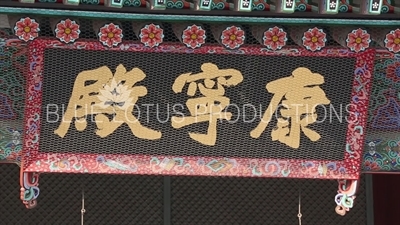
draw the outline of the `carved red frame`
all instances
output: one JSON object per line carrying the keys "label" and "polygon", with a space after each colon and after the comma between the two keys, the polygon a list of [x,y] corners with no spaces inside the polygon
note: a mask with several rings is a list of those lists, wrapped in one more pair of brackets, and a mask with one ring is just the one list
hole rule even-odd
{"label": "carved red frame", "polygon": [[[193,50],[178,44],[163,44],[155,48],[148,48],[137,42],[126,42],[118,47],[112,48],[103,47],[98,41],[80,41],[67,45],[56,40],[38,39],[29,44],[29,72],[27,80],[27,89],[25,117],[25,132],[23,152],[23,156],[21,164],[23,172],[47,172],[80,173],[127,174],[187,175],[196,176],[233,176],[266,177],[308,178],[325,179],[359,179],[364,137],[364,130],[366,126],[368,102],[375,50],[371,49],[360,53],[354,53],[347,49],[325,48],[318,52],[312,52],[299,48],[289,48],[278,51],[271,51],[257,46],[243,47],[238,50],[228,50],[220,46],[206,46]],[[55,48],[93,50],[154,52],[171,52],[191,54],[241,54],[264,55],[277,55],[331,57],[355,57],[356,61],[351,102],[353,106],[350,110],[353,115],[359,115],[353,122],[348,124],[347,136],[346,140],[347,144],[344,150],[345,157],[343,161],[319,161],[284,159],[231,158],[217,157],[187,157],[136,155],[90,154],[71,153],[67,154],[51,153],[40,153],[39,148],[40,122],[41,102],[42,94],[41,87],[42,81],[43,55],[45,48]],[[217,171],[207,165],[211,162],[220,165],[221,169]]]}

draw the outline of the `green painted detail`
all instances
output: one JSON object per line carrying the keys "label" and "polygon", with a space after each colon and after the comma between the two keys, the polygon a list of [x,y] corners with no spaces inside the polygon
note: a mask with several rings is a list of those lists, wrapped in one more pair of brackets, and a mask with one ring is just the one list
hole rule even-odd
{"label": "green painted detail", "polygon": [[63,10],[47,9],[43,9],[0,7],[0,13],[11,14],[30,14],[50,16],[66,16],[86,18],[111,19],[130,20],[147,20],[170,21],[178,21],[221,22],[259,23],[269,23],[292,24],[317,24],[340,25],[361,25],[384,26],[396,26],[400,25],[400,20],[366,20],[344,19],[317,19],[295,18],[282,18],[260,17],[248,17],[226,16],[202,16],[180,15],[150,14],[126,13],[101,12],[85,11]]}
{"label": "green painted detail", "polygon": [[123,5],[123,7],[140,7],[141,5],[141,1],[139,0],[124,0]]}
{"label": "green painted detail", "polygon": [[68,0],[63,4],[74,5],[79,5],[80,1],[78,0]]}
{"label": "green painted detail", "polygon": [[116,7],[120,8],[123,7],[123,3],[124,2],[120,1],[111,0],[109,3],[110,6],[112,7]]}

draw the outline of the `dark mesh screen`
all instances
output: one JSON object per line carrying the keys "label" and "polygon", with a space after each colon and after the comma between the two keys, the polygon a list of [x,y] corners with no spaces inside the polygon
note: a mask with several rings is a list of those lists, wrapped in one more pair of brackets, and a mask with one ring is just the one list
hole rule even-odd
{"label": "dark mesh screen", "polygon": [[[346,106],[350,101],[350,97],[355,59],[351,58],[263,56],[235,55],[155,53],[90,51],[76,50],[46,49],[44,57],[44,73],[40,151],[49,152],[114,153],[180,155],[207,156],[205,155],[274,158],[284,158],[332,160],[342,160],[345,141],[347,124],[343,122],[346,115]],[[53,133],[60,123],[63,112],[68,105],[76,75],[85,70],[93,70],[105,65],[115,72],[115,68],[122,63],[128,71],[135,67],[139,68],[145,72],[146,78],[139,83],[147,88],[147,95],[138,99],[135,115],[144,126],[162,132],[162,139],[151,141],[140,139],[133,135],[128,126],[124,124],[104,139],[95,135],[96,126],[94,122],[84,131],[80,132],[72,125],[65,137],[61,138]],[[284,144],[271,140],[270,132],[277,122],[274,116],[269,126],[260,138],[256,139],[251,138],[250,133],[257,125],[273,96],[264,89],[267,83],[289,75],[298,67],[305,67],[324,76],[325,82],[321,87],[334,108],[341,114],[342,118],[336,118],[329,107],[319,107],[317,111],[319,123],[308,126],[320,134],[322,138],[317,142],[311,142],[307,137],[302,136],[300,149],[295,151]],[[212,62],[222,69],[232,68],[240,70],[245,80],[237,86],[225,88],[225,94],[230,100],[231,105],[225,110],[233,115],[230,121],[220,119],[217,125],[217,140],[215,146],[207,147],[191,139],[188,132],[206,133],[209,123],[203,122],[177,129],[171,128],[171,116],[179,116],[180,111],[189,117],[185,103],[190,97],[186,95],[186,90],[176,95],[172,90],[174,80],[181,74],[190,72],[199,73],[202,63]],[[255,108],[243,106],[247,103]],[[154,104],[150,108],[145,105]],[[96,120],[88,118],[88,122]]]}
{"label": "dark mesh screen", "polygon": [[301,197],[302,224],[324,224],[328,225],[343,224],[366,225],[366,205],[365,186],[363,178],[361,180],[360,191],[357,195],[354,207],[343,217],[337,215],[332,205],[333,195],[337,190],[337,181],[332,180],[282,179],[233,178],[197,177],[177,177],[172,179],[172,224],[176,225],[193,224],[257,224],[280,225],[299,224],[297,215],[298,209],[299,190],[303,191]]}
{"label": "dark mesh screen", "polygon": [[[202,225],[206,224],[215,225],[228,225],[232,224],[255,225],[262,224],[291,225],[298,224],[298,198],[299,188],[302,192],[302,224],[323,224],[330,225],[341,224],[366,225],[366,196],[364,179],[361,178],[360,188],[353,208],[343,217],[336,214],[334,210],[335,204],[333,200],[337,190],[337,182],[332,180],[267,179],[248,178],[172,177],[171,198],[171,225]],[[19,167],[11,164],[0,164],[0,181],[2,189],[0,193],[0,223],[5,225],[18,224],[24,225],[65,224],[80,224],[81,196],[81,185],[85,187],[85,224],[146,224],[150,225],[163,224],[163,200],[162,177],[152,176],[142,176],[50,174],[40,174],[40,181],[41,192],[38,201],[38,206],[31,210],[27,210],[19,199]]]}
{"label": "dark mesh screen", "polygon": [[137,176],[85,175],[63,174],[41,174],[39,183],[40,187],[40,194],[38,199],[38,206],[33,209],[26,209],[19,198],[20,193],[19,178],[19,167],[12,164],[0,164],[0,181],[2,190],[0,193],[0,218],[1,224],[9,225],[14,224],[26,225],[53,224],[81,224],[82,187],[84,187],[85,199],[85,207],[84,224],[141,224],[154,225],[163,223],[163,178],[158,176]]}

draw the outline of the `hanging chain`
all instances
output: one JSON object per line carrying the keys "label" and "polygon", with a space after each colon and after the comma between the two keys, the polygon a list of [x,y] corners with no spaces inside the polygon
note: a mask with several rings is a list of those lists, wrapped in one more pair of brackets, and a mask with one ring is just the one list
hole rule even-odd
{"label": "hanging chain", "polygon": [[299,201],[298,208],[298,212],[297,216],[299,221],[299,225],[303,224],[302,223],[301,218],[302,217],[301,210],[301,190],[299,190]]}
{"label": "hanging chain", "polygon": [[86,211],[84,205],[84,190],[82,187],[82,202],[81,217],[81,225],[84,225],[84,214]]}

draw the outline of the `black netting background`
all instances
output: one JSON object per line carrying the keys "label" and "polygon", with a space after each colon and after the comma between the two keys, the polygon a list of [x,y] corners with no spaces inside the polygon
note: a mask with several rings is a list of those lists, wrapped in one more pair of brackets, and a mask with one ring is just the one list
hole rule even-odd
{"label": "black netting background", "polygon": [[[366,196],[364,179],[362,177],[359,191],[353,208],[343,217],[336,214],[334,210],[335,204],[333,200],[337,190],[337,182],[332,180],[267,179],[247,178],[184,177],[172,177],[171,224],[176,225],[202,225],[206,224],[215,225],[233,224],[250,225],[264,224],[273,225],[291,225],[298,224],[298,192],[302,189],[302,224],[306,225],[333,224],[366,225]],[[80,224],[81,196],[81,185],[85,185],[85,224],[143,224],[158,225],[163,224],[163,177],[90,175],[46,174],[40,174],[40,192],[37,209],[27,210],[19,199],[19,169],[16,165],[8,164],[0,164],[0,181],[2,190],[0,194],[0,222],[5,225],[18,224],[24,225],[59,224]]]}
{"label": "black netting background", "polygon": [[366,225],[366,207],[365,186],[363,178],[360,188],[360,192],[357,196],[357,203],[349,214],[342,218],[336,214],[331,203],[333,194],[327,193],[336,193],[337,182],[332,180],[312,180],[235,178],[197,177],[178,177],[172,179],[172,220],[174,225],[193,224],[256,224],[281,225],[298,224],[298,195],[300,188],[302,191],[302,224],[343,224]]}
{"label": "black netting background", "polygon": [[1,186],[0,197],[0,218],[1,224],[39,225],[40,224],[80,224],[81,218],[81,205],[82,187],[84,187],[85,197],[85,206],[86,212],[84,218],[85,224],[150,224],[148,225],[162,224],[163,218],[163,178],[158,176],[134,176],[90,175],[62,174],[41,174],[39,183],[40,193],[38,200],[38,206],[31,210],[26,209],[19,199],[19,167],[12,164],[0,164],[0,182]]}

